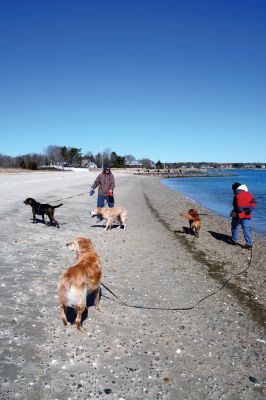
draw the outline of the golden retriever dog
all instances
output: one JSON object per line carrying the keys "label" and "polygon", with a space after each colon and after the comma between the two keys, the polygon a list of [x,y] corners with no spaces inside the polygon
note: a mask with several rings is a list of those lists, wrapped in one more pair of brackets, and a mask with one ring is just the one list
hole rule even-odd
{"label": "golden retriever dog", "polygon": [[187,218],[189,221],[190,229],[193,234],[198,238],[199,237],[199,233],[201,226],[201,219],[198,214],[196,209],[191,209],[186,213],[181,213],[180,216]]}
{"label": "golden retriever dog", "polygon": [[101,276],[101,269],[99,256],[94,249],[91,241],[89,238],[81,237],[77,237],[71,242],[67,244],[68,249],[76,252],[77,263],[73,266],[69,267],[63,274],[58,287],[61,312],[61,317],[65,326],[69,326],[66,315],[66,307],[72,307],[77,311],[76,324],[77,329],[81,332],[81,319],[83,311],[87,308],[87,295],[96,292],[95,301],[95,306],[99,311],[99,294],[100,296],[99,288]]}
{"label": "golden retriever dog", "polygon": [[107,220],[105,230],[110,229],[112,228],[112,224],[116,221],[118,221],[121,228],[123,226],[124,231],[126,228],[126,221],[127,211],[122,207],[117,207],[109,208],[105,207],[101,208],[97,207],[91,211],[91,215],[93,216],[97,216]]}

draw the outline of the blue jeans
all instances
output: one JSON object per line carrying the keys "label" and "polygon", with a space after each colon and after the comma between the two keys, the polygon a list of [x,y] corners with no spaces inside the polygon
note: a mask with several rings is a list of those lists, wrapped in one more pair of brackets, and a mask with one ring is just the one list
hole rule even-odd
{"label": "blue jeans", "polygon": [[251,233],[250,220],[251,219],[239,219],[237,216],[236,218],[232,218],[231,226],[232,234],[232,240],[236,242],[237,242],[238,238],[239,225],[241,225],[241,226],[246,243],[248,245],[252,246],[252,241],[250,231]]}
{"label": "blue jeans", "polygon": [[105,200],[107,203],[109,208],[110,206],[110,208],[114,207],[114,201],[112,202],[110,201],[109,196],[105,196],[99,195],[97,199],[97,207],[103,208],[105,204]]}

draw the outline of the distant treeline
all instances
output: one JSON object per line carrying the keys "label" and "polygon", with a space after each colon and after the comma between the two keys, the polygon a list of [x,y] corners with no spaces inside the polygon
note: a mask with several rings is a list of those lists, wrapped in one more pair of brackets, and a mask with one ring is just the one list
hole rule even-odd
{"label": "distant treeline", "polygon": [[122,156],[108,148],[94,155],[90,150],[83,154],[80,148],[53,145],[49,145],[45,150],[43,154],[32,153],[13,157],[11,156],[0,154],[0,167],[5,168],[19,168],[33,170],[54,166],[55,167],[88,167],[92,166],[100,168],[105,164],[109,164],[113,168],[137,167],[138,168],[154,168],[158,169],[169,168],[177,169],[182,167],[189,168],[232,168],[239,169],[248,167],[253,168],[262,168],[263,164],[259,163],[250,164],[246,163],[242,163],[222,164],[210,162],[186,162],[162,163],[159,159],[156,163],[148,158],[137,159],[132,155],[126,155]]}
{"label": "distant treeline", "polygon": [[5,168],[18,168],[34,170],[41,168],[55,166],[70,167],[77,167],[88,166],[93,163],[96,167],[101,168],[104,164],[108,164],[113,168],[121,168],[126,167],[127,163],[135,162],[144,166],[145,167],[151,167],[154,163],[147,158],[138,160],[132,155],[119,156],[116,152],[107,149],[94,155],[93,153],[89,151],[83,154],[80,148],[53,145],[49,145],[45,150],[43,154],[31,153],[13,157],[11,156],[0,154],[0,167]]}

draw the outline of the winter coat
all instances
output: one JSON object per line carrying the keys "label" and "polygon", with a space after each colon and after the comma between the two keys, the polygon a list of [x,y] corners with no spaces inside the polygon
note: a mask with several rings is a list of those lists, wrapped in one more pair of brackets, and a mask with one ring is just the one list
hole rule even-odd
{"label": "winter coat", "polygon": [[95,181],[92,186],[92,189],[94,189],[98,187],[98,195],[101,196],[107,196],[109,195],[109,191],[114,189],[115,187],[115,182],[114,177],[112,173],[108,174],[107,174],[103,172],[102,173],[98,175]]}
{"label": "winter coat", "polygon": [[236,210],[239,219],[251,219],[252,217],[252,211],[256,206],[256,201],[252,194],[246,190],[239,190],[239,187],[237,191],[236,189],[236,194],[234,197],[234,201],[233,201],[235,212]]}

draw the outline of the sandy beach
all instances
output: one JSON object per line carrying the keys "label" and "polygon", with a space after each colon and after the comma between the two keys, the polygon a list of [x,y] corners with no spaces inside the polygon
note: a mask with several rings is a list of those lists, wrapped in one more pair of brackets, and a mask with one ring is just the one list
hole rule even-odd
{"label": "sandy beach", "polygon": [[[127,230],[115,229],[105,232],[103,223],[98,223],[88,214],[96,204],[96,194],[90,198],[88,191],[96,176],[96,172],[69,172],[0,173],[1,195],[0,213],[1,257],[0,295],[1,305],[0,334],[1,383],[0,398],[6,400],[72,400],[77,399],[156,400],[218,400],[222,399],[239,400],[266,399],[265,352],[265,319],[266,313],[265,290],[266,273],[265,268],[266,250],[265,241],[254,235],[254,248],[252,252],[228,244],[230,233],[230,221],[219,217],[200,206],[192,203],[180,194],[162,185],[159,178],[115,172],[116,186],[115,192],[116,204],[129,210]],[[125,302],[132,305],[163,308],[187,308],[195,305],[206,295],[217,292],[190,310],[171,311],[130,308],[122,305],[103,287],[99,313],[92,305],[83,323],[83,332],[79,333],[74,324],[65,329],[60,318],[57,288],[58,282],[64,270],[75,263],[75,255],[67,250],[66,243],[78,236],[90,237],[101,259],[102,271],[102,282]],[[26,197],[34,197],[37,201],[53,204],[64,203],[54,214],[60,225],[60,229],[39,222],[33,225],[31,207],[22,204]],[[188,221],[178,215],[192,207],[203,213],[199,240],[188,232]],[[231,279],[223,289],[219,291],[224,281],[246,269],[247,271]],[[239,241],[244,244],[243,236]]]}

